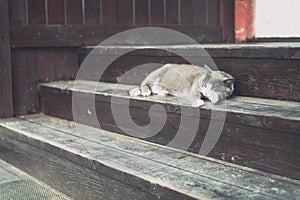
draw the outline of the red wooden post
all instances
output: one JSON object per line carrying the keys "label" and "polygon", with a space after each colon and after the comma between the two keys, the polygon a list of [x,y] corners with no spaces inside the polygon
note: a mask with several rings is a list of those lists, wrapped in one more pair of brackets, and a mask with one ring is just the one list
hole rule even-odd
{"label": "red wooden post", "polygon": [[11,66],[10,44],[9,33],[9,15],[8,0],[0,0],[0,118],[3,117],[9,117],[13,116],[13,110],[12,89]]}
{"label": "red wooden post", "polygon": [[248,39],[252,39],[254,36],[254,20],[255,4],[255,0],[235,0],[235,38],[236,42],[240,42],[245,41]]}

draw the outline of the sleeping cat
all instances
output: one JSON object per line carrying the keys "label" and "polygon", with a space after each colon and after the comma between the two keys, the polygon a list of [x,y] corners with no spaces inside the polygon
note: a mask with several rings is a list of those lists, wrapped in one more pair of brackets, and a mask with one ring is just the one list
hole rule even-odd
{"label": "sleeping cat", "polygon": [[211,102],[216,103],[232,95],[234,88],[234,80],[233,76],[221,71],[215,71],[211,70],[208,66],[204,65],[204,67],[186,64],[166,64],[158,69],[152,72],[145,78],[140,87],[133,88],[129,92],[129,96],[136,96],[140,95],[145,96],[149,96],[153,94],[160,95],[173,95],[178,97],[182,97],[187,99],[191,102],[193,107],[198,107],[204,105],[202,98],[208,98]]}

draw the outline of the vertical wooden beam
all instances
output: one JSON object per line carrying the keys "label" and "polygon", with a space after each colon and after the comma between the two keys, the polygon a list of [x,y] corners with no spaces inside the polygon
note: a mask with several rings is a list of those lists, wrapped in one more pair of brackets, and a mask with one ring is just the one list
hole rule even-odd
{"label": "vertical wooden beam", "polygon": [[223,28],[223,41],[226,42],[233,42],[234,40],[234,0],[220,0],[219,5],[220,12],[219,16],[220,18],[219,20],[220,24]]}
{"label": "vertical wooden beam", "polygon": [[10,49],[9,26],[9,11],[8,0],[0,0],[0,117],[12,117],[13,115],[13,108],[12,89],[11,60]]}
{"label": "vertical wooden beam", "polygon": [[255,0],[235,0],[235,29],[234,27],[236,41],[239,42],[245,41],[248,39],[252,39],[254,36],[254,28],[255,4]]}

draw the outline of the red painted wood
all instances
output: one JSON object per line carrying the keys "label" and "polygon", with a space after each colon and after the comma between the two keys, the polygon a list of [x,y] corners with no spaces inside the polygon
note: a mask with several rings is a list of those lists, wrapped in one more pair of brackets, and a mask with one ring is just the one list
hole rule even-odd
{"label": "red painted wood", "polygon": [[137,0],[136,3],[136,24],[139,25],[148,25],[148,0]]}
{"label": "red painted wood", "polygon": [[12,79],[11,54],[10,46],[9,27],[9,18],[8,1],[6,0],[0,0],[0,118],[7,117],[12,117],[13,115],[13,110],[12,87]]}
{"label": "red painted wood", "polygon": [[47,0],[48,4],[48,23],[51,24],[64,24],[65,20],[64,9],[64,1],[60,0]]}
{"label": "red painted wood", "polygon": [[85,24],[100,24],[101,17],[100,12],[100,1],[98,0],[86,0],[85,3]]}
{"label": "red painted wood", "polygon": [[102,0],[102,12],[103,10],[102,17],[103,17],[102,21],[103,25],[112,25],[117,23],[117,0]]}
{"label": "red painted wood", "polygon": [[151,24],[162,24],[164,23],[163,8],[163,1],[161,0],[151,0]]}
{"label": "red painted wood", "polygon": [[255,4],[255,0],[235,0],[235,38],[237,42],[239,42],[244,41],[248,39],[252,39],[254,36],[254,22]]}
{"label": "red painted wood", "polygon": [[83,23],[82,14],[82,1],[80,0],[66,0],[66,4],[67,18],[67,24],[81,24]]}
{"label": "red painted wood", "polygon": [[37,0],[29,0],[27,1],[28,9],[28,18],[29,24],[45,24],[46,22],[45,5],[45,1],[43,0],[35,1]]}
{"label": "red painted wood", "polygon": [[117,9],[118,15],[117,13],[118,19],[118,24],[125,25],[132,25],[133,23],[132,4],[132,0],[117,0]]}

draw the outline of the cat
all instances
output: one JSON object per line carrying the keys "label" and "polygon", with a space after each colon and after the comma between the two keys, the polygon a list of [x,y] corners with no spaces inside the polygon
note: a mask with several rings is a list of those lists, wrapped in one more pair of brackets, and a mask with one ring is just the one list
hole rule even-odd
{"label": "cat", "polygon": [[168,63],[159,68],[152,72],[144,79],[139,87],[134,88],[129,91],[129,96],[137,96],[141,95],[145,97],[156,94],[157,95],[173,95],[178,97],[182,97],[190,101],[193,107],[199,107],[204,105],[202,98],[206,98],[215,104],[220,101],[225,99],[232,95],[234,88],[234,77],[229,74],[222,71],[212,71],[206,64],[202,67],[188,64],[174,64]]}

